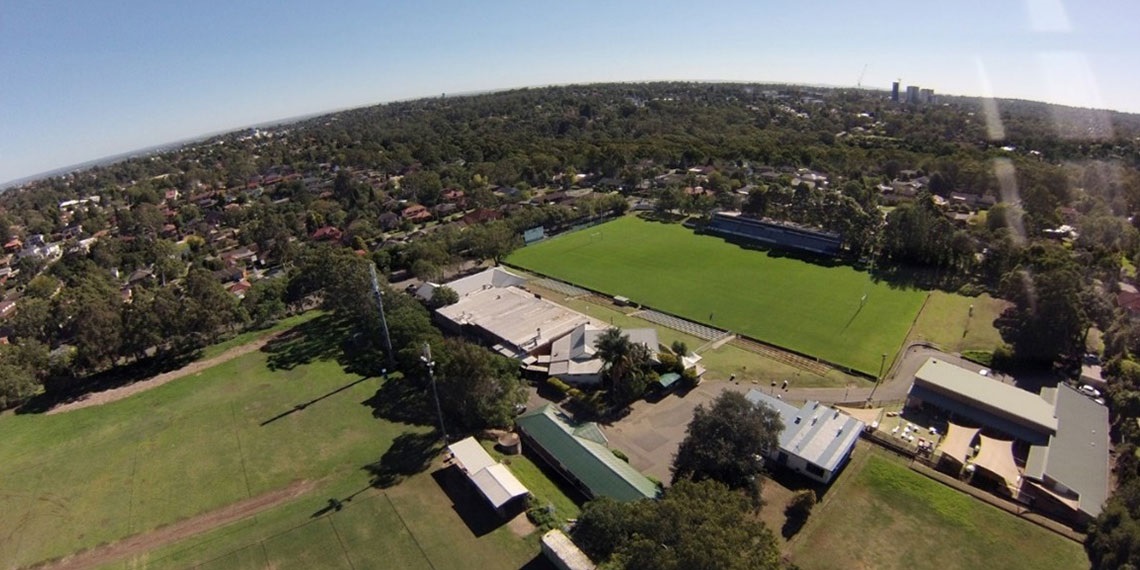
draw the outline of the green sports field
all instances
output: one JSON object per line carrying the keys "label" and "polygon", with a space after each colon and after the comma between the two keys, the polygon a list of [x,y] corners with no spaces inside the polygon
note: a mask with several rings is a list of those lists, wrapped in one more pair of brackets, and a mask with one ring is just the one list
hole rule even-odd
{"label": "green sports field", "polygon": [[895,288],[885,283],[872,283],[867,274],[845,266],[827,267],[792,258],[746,249],[713,236],[698,235],[680,225],[656,223],[629,216],[595,227],[575,232],[518,250],[506,260],[510,264],[611,295],[621,295],[643,305],[759,339],[873,375],[878,373],[883,353],[890,360],[896,355],[926,295],[926,291]]}

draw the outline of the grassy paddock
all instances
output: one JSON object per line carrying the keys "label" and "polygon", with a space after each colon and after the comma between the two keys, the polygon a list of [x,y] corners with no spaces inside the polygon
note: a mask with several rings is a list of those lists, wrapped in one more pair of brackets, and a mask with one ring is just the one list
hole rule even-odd
{"label": "grassy paddock", "polygon": [[[968,297],[937,291],[932,291],[915,324],[910,340],[932,342],[948,352],[961,352],[969,350],[980,350],[991,351],[1002,342],[1000,334],[994,326],[994,322],[1009,303],[985,294],[975,297]],[[973,315],[969,312],[973,305]]]}
{"label": "grassy paddock", "polygon": [[[351,560],[359,567],[377,567],[378,555],[403,567],[426,567],[424,551],[437,567],[453,567],[462,562],[450,549],[421,550],[414,544],[451,540],[472,552],[484,550],[485,567],[517,567],[537,551],[534,544],[515,538],[505,527],[477,538],[452,509],[448,496],[430,474],[422,473],[387,489],[374,500],[359,499],[360,511],[345,509],[328,520],[310,517],[332,497],[345,497],[369,488],[372,477],[365,466],[399,464],[392,443],[406,442],[412,456],[429,428],[390,421],[374,405],[384,380],[347,374],[333,358],[343,331],[329,318],[304,324],[302,330],[322,332],[293,338],[114,403],[52,415],[11,415],[0,417],[4,445],[0,447],[0,487],[5,516],[0,519],[0,558],[3,568],[19,568],[109,543],[306,480],[317,485],[309,495],[205,535],[109,567],[114,568],[184,568],[215,560],[206,567],[339,567]],[[408,475],[423,468],[409,463]]]}
{"label": "grassy paddock", "polygon": [[1088,562],[1080,545],[916,473],[894,458],[880,451],[860,446],[861,453],[871,455],[854,461],[829,493],[826,503],[814,512],[807,526],[796,539],[792,548],[792,561],[805,570],[872,568],[887,570],[928,568],[973,570],[979,568],[1023,568],[1068,570],[1087,566]]}
{"label": "grassy paddock", "polygon": [[682,226],[648,222],[635,217],[627,217],[520,249],[507,258],[512,264],[608,294],[626,296],[638,302],[696,321],[731,330],[874,375],[878,372],[881,354],[896,355],[926,293],[873,282],[867,274],[845,266],[827,267],[792,258],[746,249],[713,236],[697,235]]}

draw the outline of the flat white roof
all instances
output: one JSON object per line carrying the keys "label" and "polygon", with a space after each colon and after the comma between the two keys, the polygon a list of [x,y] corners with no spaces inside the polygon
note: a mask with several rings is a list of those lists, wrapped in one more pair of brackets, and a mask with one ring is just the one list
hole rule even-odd
{"label": "flat white roof", "polygon": [[496,509],[515,498],[529,494],[527,488],[521,483],[505,465],[497,463],[483,469],[471,476],[471,479],[483,494]]}
{"label": "flat white roof", "polygon": [[998,411],[1025,423],[1055,433],[1057,428],[1057,421],[1054,415],[1054,407],[1039,395],[973,372],[935,358],[929,358],[918,371],[915,376],[915,384],[924,386],[956,399],[984,409]]}
{"label": "flat white roof", "polygon": [[555,563],[558,567],[570,570],[594,570],[596,566],[583,551],[576,546],[565,533],[558,529],[554,529],[543,535],[541,539],[543,550],[551,557],[556,559]]}
{"label": "flat white roof", "polygon": [[438,309],[437,314],[457,324],[478,326],[494,336],[512,345],[522,352],[530,351],[568,333],[578,326],[590,322],[585,315],[540,298],[517,287],[485,289],[470,293],[455,304]]}
{"label": "flat white roof", "polygon": [[460,468],[469,473],[474,473],[496,464],[494,460],[478,441],[473,437],[469,437],[448,446]]}
{"label": "flat white roof", "polygon": [[505,465],[497,463],[474,437],[469,437],[448,446],[458,465],[468,476],[478,489],[496,509],[515,498],[530,493]]}

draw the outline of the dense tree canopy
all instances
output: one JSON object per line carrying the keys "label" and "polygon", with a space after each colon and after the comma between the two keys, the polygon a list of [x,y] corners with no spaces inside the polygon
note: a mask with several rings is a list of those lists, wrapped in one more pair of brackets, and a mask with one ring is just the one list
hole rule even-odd
{"label": "dense tree canopy", "polygon": [[778,413],[765,405],[754,405],[738,392],[724,391],[707,408],[703,403],[697,406],[674,460],[672,471],[674,483],[688,478],[699,481],[709,479],[723,483],[734,489],[753,488],[763,468],[764,459],[778,444],[778,438],[784,427]]}
{"label": "dense tree canopy", "polygon": [[588,555],[608,568],[631,570],[702,570],[760,570],[781,568],[774,536],[755,516],[746,497],[714,481],[695,482],[683,480],[670,487],[659,500],[645,500],[621,504],[605,497],[587,504],[574,530],[574,540]]}

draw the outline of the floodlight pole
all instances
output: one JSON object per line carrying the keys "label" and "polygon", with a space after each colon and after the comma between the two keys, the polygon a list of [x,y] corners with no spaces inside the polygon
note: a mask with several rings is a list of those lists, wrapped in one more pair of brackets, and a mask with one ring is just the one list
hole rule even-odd
{"label": "floodlight pole", "polygon": [[440,430],[443,437],[445,446],[449,441],[445,427],[434,374],[434,367],[436,363],[432,360],[431,355],[430,344],[424,341],[423,348],[423,352],[421,359],[425,364],[427,368],[432,388],[433,396],[439,421]]}
{"label": "floodlight pole", "polygon": [[386,351],[387,369],[395,369],[393,350],[385,315],[384,309],[382,292],[379,285],[375,264],[371,263],[369,266],[372,288],[379,308],[379,312],[384,338]]}
{"label": "floodlight pole", "polygon": [[879,372],[874,386],[871,393],[868,398],[867,402],[872,402],[874,394],[880,384],[882,380],[885,363],[886,353],[882,353],[881,358],[881,362]]}

